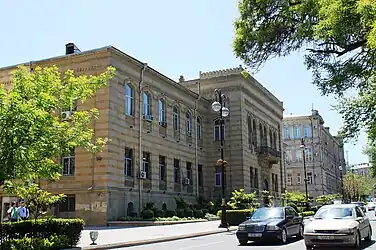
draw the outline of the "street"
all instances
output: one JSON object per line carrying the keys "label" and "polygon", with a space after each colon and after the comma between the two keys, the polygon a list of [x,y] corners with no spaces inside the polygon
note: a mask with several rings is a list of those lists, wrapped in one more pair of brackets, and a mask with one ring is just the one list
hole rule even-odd
{"label": "street", "polygon": [[[283,245],[276,244],[270,243],[260,243],[250,242],[245,246],[240,246],[236,237],[235,232],[226,232],[228,233],[223,233],[209,236],[187,239],[147,245],[132,247],[123,248],[121,249],[134,250],[163,250],[167,249],[182,250],[229,250],[253,249],[278,250],[278,249],[285,250],[301,250],[305,249],[304,242],[303,240],[298,241],[294,239],[290,240],[289,244]],[[369,216],[373,230],[373,233],[372,242],[366,244],[363,240],[362,245],[362,249],[372,249],[376,250],[376,233],[374,230],[376,230],[376,219],[372,211]],[[330,250],[335,250],[334,248],[330,248]],[[343,249],[342,247],[337,249]],[[319,248],[322,249],[326,248]]]}

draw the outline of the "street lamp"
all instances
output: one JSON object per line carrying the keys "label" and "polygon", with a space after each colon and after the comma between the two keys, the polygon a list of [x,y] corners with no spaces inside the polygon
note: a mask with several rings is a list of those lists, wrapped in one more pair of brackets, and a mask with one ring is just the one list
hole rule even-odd
{"label": "street lamp", "polygon": [[343,186],[343,175],[342,170],[343,170],[342,166],[339,166],[340,174],[341,188],[342,198],[342,202],[345,203],[345,198]]}
{"label": "street lamp", "polygon": [[306,207],[308,210],[308,190],[307,181],[308,183],[307,174],[306,167],[305,152],[306,148],[305,145],[304,138],[301,138],[301,143],[300,148],[302,148],[303,160],[304,175],[305,189],[306,203]]}
{"label": "street lamp", "polygon": [[215,100],[212,104],[212,110],[215,112],[219,112],[220,118],[220,133],[219,131],[220,138],[221,148],[220,146],[221,160],[220,162],[221,166],[221,180],[222,194],[222,198],[221,211],[222,209],[221,223],[218,228],[228,228],[228,226],[226,212],[225,188],[224,180],[225,172],[224,149],[224,120],[223,118],[228,116],[229,114],[229,110],[226,106],[226,97],[219,88],[214,91],[214,93]]}

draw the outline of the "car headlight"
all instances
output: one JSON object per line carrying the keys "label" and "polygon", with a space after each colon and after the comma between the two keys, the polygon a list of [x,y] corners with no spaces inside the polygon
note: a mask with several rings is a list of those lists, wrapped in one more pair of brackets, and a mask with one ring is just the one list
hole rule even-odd
{"label": "car headlight", "polygon": [[280,230],[280,227],[273,225],[267,225],[266,228],[267,231],[276,231]]}
{"label": "car headlight", "polygon": [[345,234],[353,234],[354,233],[356,229],[354,228],[348,228],[346,229],[342,229],[338,231],[338,233]]}
{"label": "car headlight", "polygon": [[241,223],[238,227],[238,231],[246,231],[246,226],[245,225],[241,225]]}
{"label": "car headlight", "polygon": [[314,233],[314,232],[313,228],[305,227],[304,228],[304,233]]}

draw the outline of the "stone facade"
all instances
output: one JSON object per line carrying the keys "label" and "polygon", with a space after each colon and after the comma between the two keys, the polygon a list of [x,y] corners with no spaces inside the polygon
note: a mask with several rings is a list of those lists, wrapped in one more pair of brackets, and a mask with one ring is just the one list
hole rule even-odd
{"label": "stone facade", "polygon": [[[185,81],[183,77],[177,82],[165,76],[143,63],[111,46],[103,48],[52,58],[26,64],[28,67],[57,65],[61,70],[72,69],[78,74],[97,74],[103,72],[107,66],[112,65],[117,69],[117,74],[106,87],[99,90],[95,97],[78,105],[78,109],[98,108],[101,117],[93,123],[96,137],[108,137],[111,141],[102,152],[94,155],[77,148],[73,158],[68,159],[74,171],[65,173],[57,183],[43,183],[43,187],[55,193],[64,193],[68,195],[67,201],[53,212],[57,215],[65,217],[77,216],[85,219],[88,225],[103,225],[112,220],[134,213],[138,213],[147,202],[154,202],[158,208],[176,209],[174,197],[181,197],[190,202],[194,203],[199,195],[209,199],[219,199],[221,195],[221,180],[216,162],[220,157],[220,144],[217,123],[218,115],[211,110],[212,96],[215,88],[220,88],[228,97],[229,117],[225,119],[224,158],[228,163],[225,178],[227,198],[233,189],[245,188],[246,192],[268,189],[275,197],[280,197],[281,190],[285,187],[285,174],[281,157],[281,140],[283,109],[283,104],[251,76],[244,75],[242,67],[226,70],[201,73],[198,79]],[[0,68],[0,83],[11,84],[10,72],[16,67]]]}
{"label": "stone facade", "polygon": [[303,138],[305,147],[306,169],[307,174],[308,190],[309,195],[315,198],[320,195],[337,193],[341,193],[341,171],[344,171],[346,164],[344,154],[344,144],[342,138],[331,135],[329,128],[324,126],[324,121],[317,111],[313,110],[311,115],[303,116],[298,116],[286,115],[283,120],[284,132],[283,134],[285,146],[285,157],[287,184],[287,191],[294,191],[305,192],[303,157],[301,145],[301,139]]}

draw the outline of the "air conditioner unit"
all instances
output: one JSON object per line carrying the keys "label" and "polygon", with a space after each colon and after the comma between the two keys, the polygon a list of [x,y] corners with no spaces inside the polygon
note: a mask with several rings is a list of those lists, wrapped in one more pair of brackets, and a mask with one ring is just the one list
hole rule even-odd
{"label": "air conditioner unit", "polygon": [[185,181],[185,185],[190,185],[190,179],[186,178]]}
{"label": "air conditioner unit", "polygon": [[66,120],[70,119],[72,115],[72,111],[65,111],[61,113],[61,116],[62,120]]}
{"label": "air conditioner unit", "polygon": [[140,179],[146,179],[147,178],[146,173],[145,171],[140,171],[139,176]]}

